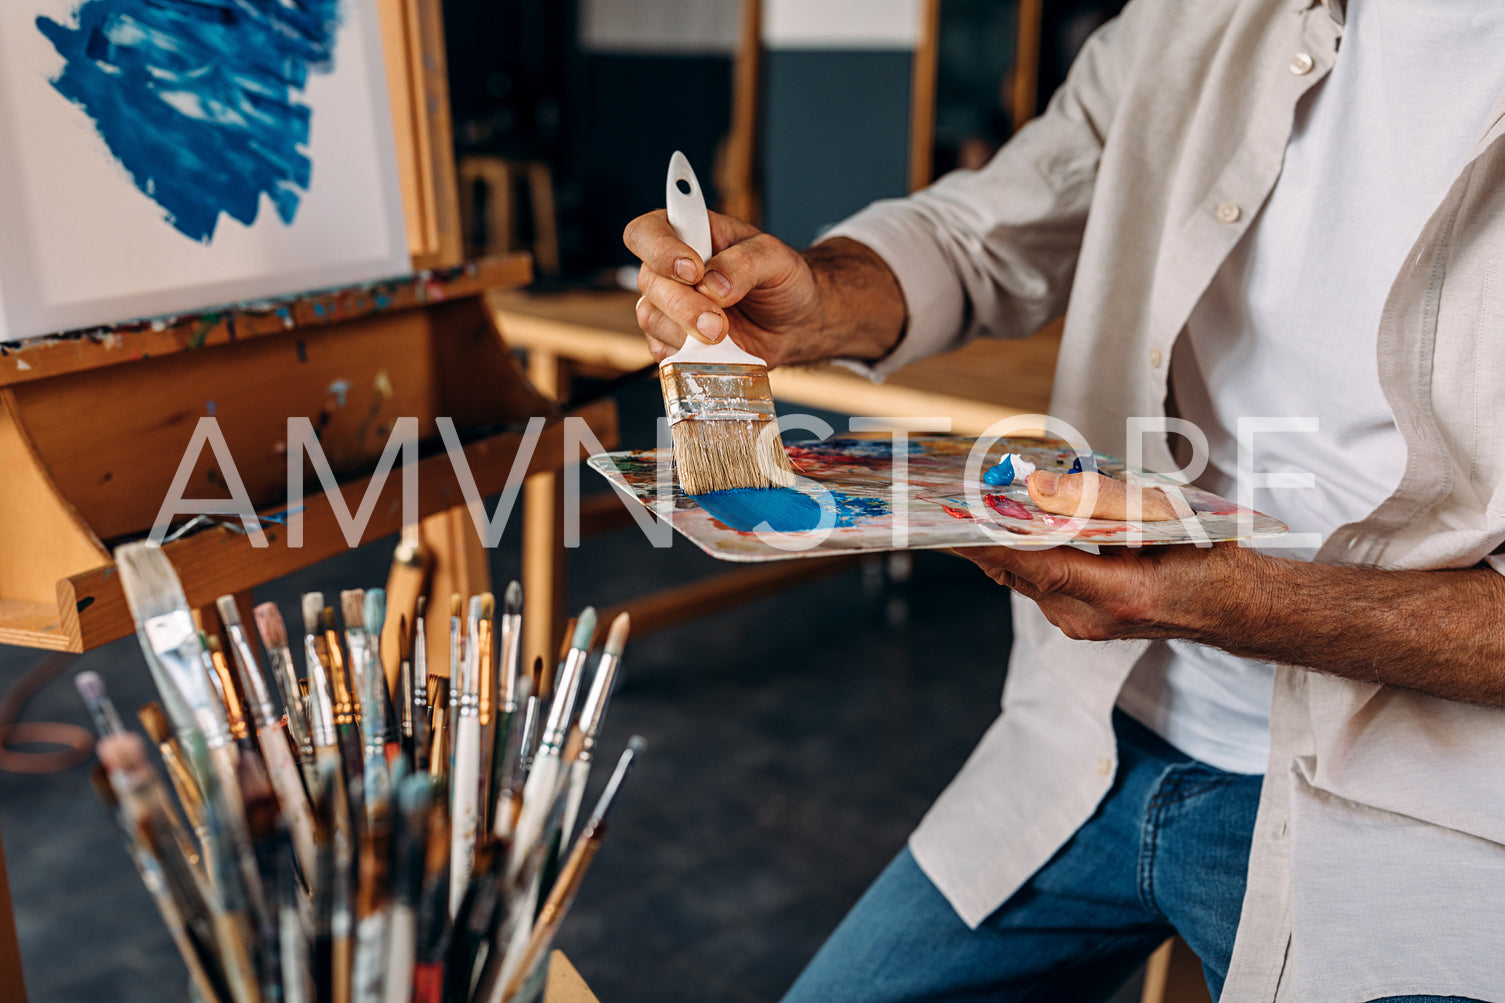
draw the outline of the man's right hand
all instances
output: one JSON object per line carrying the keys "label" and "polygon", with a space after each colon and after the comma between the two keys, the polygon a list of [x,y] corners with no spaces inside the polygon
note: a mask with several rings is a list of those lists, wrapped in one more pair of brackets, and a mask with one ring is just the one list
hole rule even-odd
{"label": "man's right hand", "polygon": [[710,212],[713,256],[707,263],[675,234],[663,209],[633,219],[624,232],[624,243],[642,260],[637,285],[643,295],[637,306],[637,320],[648,338],[656,360],[672,354],[690,337],[714,344],[730,333],[737,345],[765,360],[771,367],[787,361],[805,361],[799,347],[815,342],[821,326],[819,296],[814,275],[805,258],[784,243],[748,224],[720,213]]}
{"label": "man's right hand", "polygon": [[636,315],[657,360],[669,356],[692,337],[711,344],[730,334],[737,345],[765,360],[769,366],[820,361],[836,357],[875,360],[889,352],[901,337],[905,323],[905,303],[895,275],[873,250],[854,240],[836,236],[800,253],[748,223],[711,211],[710,215],[713,255],[708,263],[675,236],[664,210],[633,219],[624,232],[626,246],[643,261],[637,282],[642,295]]}

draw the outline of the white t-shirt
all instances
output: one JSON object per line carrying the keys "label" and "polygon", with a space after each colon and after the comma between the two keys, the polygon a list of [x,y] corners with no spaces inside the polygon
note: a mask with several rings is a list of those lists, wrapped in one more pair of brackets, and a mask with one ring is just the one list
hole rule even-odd
{"label": "white t-shirt", "polygon": [[[1299,544],[1272,553],[1308,560],[1330,532],[1373,511],[1396,488],[1405,464],[1405,446],[1379,386],[1376,337],[1385,298],[1416,237],[1465,163],[1493,102],[1505,87],[1505,3],[1500,0],[1349,0],[1339,58],[1327,78],[1299,106],[1280,179],[1258,217],[1195,308],[1172,354],[1171,384],[1177,412],[1206,432],[1212,456],[1198,484],[1236,499],[1240,419],[1315,419],[1315,430],[1256,431],[1250,468],[1257,473],[1311,472],[1311,487],[1255,489],[1253,506],[1288,523]],[[1225,770],[1256,774],[1266,769],[1273,667],[1190,642],[1155,642],[1136,666],[1119,698],[1119,707],[1187,754]]]}

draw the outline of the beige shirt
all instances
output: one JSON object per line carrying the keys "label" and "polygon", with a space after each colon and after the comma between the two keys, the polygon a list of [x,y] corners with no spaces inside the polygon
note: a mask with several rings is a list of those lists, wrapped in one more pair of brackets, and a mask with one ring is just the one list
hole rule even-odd
{"label": "beige shirt", "polygon": [[[874,376],[981,336],[1024,336],[1064,311],[1067,319],[1051,408],[1104,452],[1126,455],[1125,417],[1164,415],[1171,350],[1191,311],[1277,182],[1297,102],[1339,59],[1343,12],[1340,0],[1137,0],[1088,43],[1044,116],[1026,126],[982,172],[956,172],[909,199],[878,203],[833,231],[874,247],[897,274],[910,312],[906,336]],[[1339,1002],[1421,992],[1505,1001],[1505,712],[1279,665],[1272,703],[1271,744],[1239,932],[1223,999]],[[1378,333],[1379,377],[1409,453],[1399,486],[1373,513],[1332,533],[1316,559],[1400,569],[1498,567],[1505,534],[1505,142],[1504,94],[1480,127],[1469,161],[1427,223],[1389,293]],[[910,840],[917,861],[969,924],[977,925],[1008,898],[1090,815],[1111,784],[1116,765],[1110,710],[1145,642],[1075,643],[1050,625],[1031,602],[1014,597],[1015,645],[999,718]],[[1145,442],[1148,467],[1176,470],[1165,441]]]}

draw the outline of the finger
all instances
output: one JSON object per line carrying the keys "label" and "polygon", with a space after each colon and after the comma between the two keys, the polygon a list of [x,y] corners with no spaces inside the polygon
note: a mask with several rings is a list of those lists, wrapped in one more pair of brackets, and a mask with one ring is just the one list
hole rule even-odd
{"label": "finger", "polygon": [[721,308],[701,293],[667,276],[652,270],[646,265],[639,269],[638,286],[645,299],[657,309],[684,334],[707,343],[719,341],[728,331],[728,320]]}
{"label": "finger", "polygon": [[802,262],[792,248],[770,235],[762,233],[727,247],[707,262],[704,279],[695,287],[723,307],[729,307],[739,302],[753,289],[779,285],[794,279]]}
{"label": "finger", "polygon": [[[1031,499],[1043,510],[1054,514],[1120,521],[1133,517],[1145,521],[1167,521],[1178,518],[1169,500],[1159,489],[1131,486],[1122,481],[1095,473],[1059,474],[1050,471],[1038,470],[1031,474],[1026,483]],[[1140,512],[1133,511],[1136,492],[1139,496]]]}
{"label": "finger", "polygon": [[662,275],[672,276],[682,283],[692,285],[700,280],[703,274],[703,262],[699,254],[675,234],[665,210],[658,210],[633,219],[623,231],[623,242],[631,252],[643,261],[647,268]]}
{"label": "finger", "polygon": [[683,345],[686,335],[645,296],[640,298],[636,307],[636,318],[640,328],[647,335],[651,349],[655,344],[662,346],[671,354]]}

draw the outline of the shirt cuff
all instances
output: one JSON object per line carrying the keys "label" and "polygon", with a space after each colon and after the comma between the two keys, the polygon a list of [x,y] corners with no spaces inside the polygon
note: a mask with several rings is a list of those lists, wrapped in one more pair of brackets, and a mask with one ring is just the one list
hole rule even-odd
{"label": "shirt cuff", "polygon": [[907,317],[904,333],[891,351],[878,361],[838,358],[831,361],[878,383],[910,363],[959,347],[965,342],[966,297],[961,281],[932,232],[899,200],[883,200],[872,205],[823,234],[821,241],[842,236],[856,241],[875,251],[895,275],[906,305]]}
{"label": "shirt cuff", "polygon": [[1493,554],[1485,557],[1485,561],[1495,572],[1505,575],[1505,554]]}

